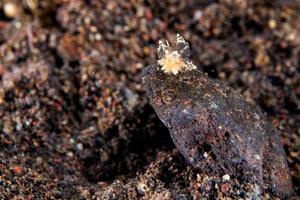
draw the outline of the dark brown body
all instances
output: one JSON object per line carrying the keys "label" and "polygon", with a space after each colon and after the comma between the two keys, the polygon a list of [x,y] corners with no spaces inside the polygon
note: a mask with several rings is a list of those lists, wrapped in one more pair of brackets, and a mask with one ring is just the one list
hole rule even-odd
{"label": "dark brown body", "polygon": [[195,167],[200,169],[204,172],[213,175],[222,175],[227,174],[248,181],[255,182],[260,185],[262,189],[270,189],[280,196],[287,196],[292,190],[291,182],[285,154],[279,139],[279,135],[275,128],[265,119],[265,117],[257,107],[245,101],[242,96],[212,80],[200,71],[196,70],[186,72],[182,72],[177,75],[169,75],[162,72],[158,66],[154,65],[145,69],[143,73],[143,81],[151,103],[159,117],[169,129],[172,138],[176,146],[187,160]]}

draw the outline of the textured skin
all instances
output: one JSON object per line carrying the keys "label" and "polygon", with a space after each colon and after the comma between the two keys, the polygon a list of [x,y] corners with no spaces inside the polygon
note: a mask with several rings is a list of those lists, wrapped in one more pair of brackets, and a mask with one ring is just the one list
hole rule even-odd
{"label": "textured skin", "polygon": [[160,119],[168,128],[175,144],[187,161],[204,172],[213,175],[222,175],[226,174],[246,180],[258,183],[262,189],[270,189],[279,196],[286,196],[291,192],[292,188],[291,181],[284,151],[279,139],[279,135],[275,128],[267,121],[261,111],[254,105],[247,102],[238,94],[229,88],[221,85],[214,81],[198,70],[182,72],[177,75],[169,75],[162,72],[157,65],[146,67],[143,72],[143,81],[146,91],[151,103]]}

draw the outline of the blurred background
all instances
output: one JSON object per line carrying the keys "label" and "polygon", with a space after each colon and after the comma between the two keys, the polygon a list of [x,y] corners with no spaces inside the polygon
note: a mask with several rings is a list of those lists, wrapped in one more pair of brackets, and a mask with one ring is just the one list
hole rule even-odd
{"label": "blurred background", "polygon": [[[0,0],[0,198],[5,199],[35,199],[39,198],[66,199],[197,199],[198,195],[209,198],[244,198],[257,196],[255,185],[247,184],[237,179],[226,185],[219,184],[219,179],[201,174],[187,165],[174,146],[167,130],[159,120],[147,100],[141,82],[141,72],[144,67],[157,62],[156,51],[158,40],[163,39],[174,41],[178,32],[189,42],[191,49],[191,58],[196,66],[211,77],[225,82],[237,90],[247,99],[254,102],[265,112],[272,123],[279,131],[288,161],[296,194],[299,195],[300,171],[300,2],[296,0],[217,0],[177,0],[155,1],[130,0],[126,1],[76,0]],[[263,197],[273,199],[272,193],[264,192]]]}

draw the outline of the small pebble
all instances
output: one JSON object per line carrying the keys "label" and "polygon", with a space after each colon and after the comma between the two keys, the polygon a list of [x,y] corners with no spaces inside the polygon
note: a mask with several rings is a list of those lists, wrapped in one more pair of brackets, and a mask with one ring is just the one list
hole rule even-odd
{"label": "small pebble", "polygon": [[143,183],[139,183],[137,186],[137,190],[140,195],[145,195],[146,189],[147,191],[147,186]]}
{"label": "small pebble", "polygon": [[273,19],[272,19],[268,22],[269,28],[274,29],[276,28],[277,24],[275,20]]}
{"label": "small pebble", "polygon": [[3,8],[5,16],[9,17],[10,18],[15,18],[17,16],[18,12],[18,8],[16,4],[12,2],[8,2],[4,4]]}

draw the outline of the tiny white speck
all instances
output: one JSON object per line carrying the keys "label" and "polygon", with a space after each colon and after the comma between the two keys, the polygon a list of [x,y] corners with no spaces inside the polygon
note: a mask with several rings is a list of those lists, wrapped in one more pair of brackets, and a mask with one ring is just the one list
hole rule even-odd
{"label": "tiny white speck", "polygon": [[214,185],[215,189],[219,189],[219,187],[217,183]]}
{"label": "tiny white speck", "polygon": [[22,24],[20,22],[16,22],[15,25],[16,28],[18,29],[22,27]]}
{"label": "tiny white speck", "polygon": [[83,144],[82,143],[78,143],[76,146],[77,150],[82,151],[83,149]]}
{"label": "tiny white speck", "polygon": [[229,181],[230,180],[230,176],[228,174],[224,174],[226,175],[222,176],[223,181]]}
{"label": "tiny white speck", "polygon": [[201,177],[200,174],[195,175],[197,176],[197,181],[200,182],[201,181]]}
{"label": "tiny white speck", "polygon": [[141,63],[137,63],[136,66],[137,69],[139,69],[143,68],[143,64]]}
{"label": "tiny white speck", "polygon": [[208,153],[206,152],[205,151],[203,155],[206,159],[208,157]]}
{"label": "tiny white speck", "polygon": [[256,158],[254,159],[260,160],[260,156],[258,155],[253,156]]}
{"label": "tiny white speck", "polygon": [[256,113],[254,113],[254,117],[256,120],[260,120],[260,116]]}
{"label": "tiny white speck", "polygon": [[214,109],[218,108],[218,105],[212,102],[210,105],[211,108],[216,108]]}
{"label": "tiny white speck", "polygon": [[74,156],[73,152],[68,152],[67,155],[69,157],[73,157]]}
{"label": "tiny white speck", "polygon": [[192,163],[194,162],[194,159],[191,157],[189,157],[189,162]]}
{"label": "tiny white speck", "polygon": [[203,15],[202,11],[198,10],[194,13],[193,19],[196,21],[199,20],[202,16]]}
{"label": "tiny white speck", "polygon": [[95,38],[98,42],[99,41],[102,39],[102,35],[98,33],[96,35],[95,33]]}
{"label": "tiny white speck", "polygon": [[222,128],[221,124],[218,128],[219,129],[221,130]]}

